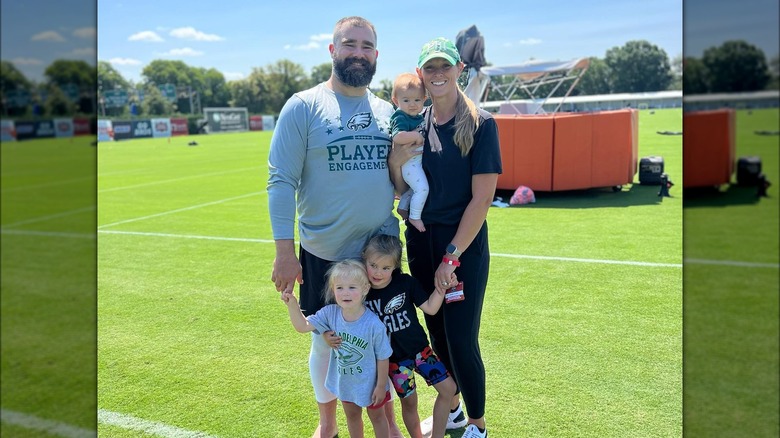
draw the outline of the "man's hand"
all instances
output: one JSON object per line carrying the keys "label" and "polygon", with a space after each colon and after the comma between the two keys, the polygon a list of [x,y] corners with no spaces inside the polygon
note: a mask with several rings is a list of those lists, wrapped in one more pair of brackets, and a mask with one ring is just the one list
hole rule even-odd
{"label": "man's hand", "polygon": [[296,282],[299,284],[303,284],[302,272],[302,268],[299,261],[295,255],[293,240],[276,240],[276,257],[274,260],[271,280],[275,283],[276,290],[283,293],[292,293]]}

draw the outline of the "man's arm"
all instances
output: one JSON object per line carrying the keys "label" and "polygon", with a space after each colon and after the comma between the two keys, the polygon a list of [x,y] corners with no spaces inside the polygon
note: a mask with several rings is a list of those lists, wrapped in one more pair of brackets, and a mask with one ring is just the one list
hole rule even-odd
{"label": "man's arm", "polygon": [[296,281],[302,284],[302,269],[295,253],[294,234],[294,227],[296,211],[296,202],[295,198],[306,156],[307,133],[306,127],[307,110],[300,98],[293,96],[287,101],[280,114],[272,139],[268,161],[269,175],[267,190],[271,225],[276,247],[276,255],[273,265],[271,278],[278,292],[292,292]]}

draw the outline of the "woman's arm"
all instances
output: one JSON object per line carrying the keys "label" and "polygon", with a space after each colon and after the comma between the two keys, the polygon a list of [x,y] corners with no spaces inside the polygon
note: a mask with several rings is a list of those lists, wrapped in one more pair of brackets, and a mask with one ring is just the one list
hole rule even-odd
{"label": "woman's arm", "polygon": [[[488,210],[493,200],[498,177],[498,173],[478,174],[472,175],[472,197],[461,219],[456,233],[451,242],[461,251],[465,251],[481,228],[486,218]],[[436,289],[444,293],[447,288],[442,283],[449,283],[455,266],[444,263],[440,263],[435,275]],[[453,256],[448,254],[449,259],[458,260]]]}
{"label": "woman's arm", "polygon": [[[401,195],[407,191],[409,187],[403,178],[402,171],[402,166],[411,158],[422,153],[422,151],[414,151],[420,144],[408,143],[404,144],[394,141],[388,160],[388,166],[392,183],[393,183],[396,194]],[[398,137],[399,133],[395,136]]]}

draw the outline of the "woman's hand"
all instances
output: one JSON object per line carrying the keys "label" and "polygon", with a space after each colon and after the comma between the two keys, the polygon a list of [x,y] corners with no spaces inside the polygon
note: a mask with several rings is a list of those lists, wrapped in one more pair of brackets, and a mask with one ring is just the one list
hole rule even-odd
{"label": "woman's hand", "polygon": [[441,262],[435,273],[434,278],[436,292],[446,294],[447,290],[457,285],[458,283],[458,279],[455,272],[456,266]]}

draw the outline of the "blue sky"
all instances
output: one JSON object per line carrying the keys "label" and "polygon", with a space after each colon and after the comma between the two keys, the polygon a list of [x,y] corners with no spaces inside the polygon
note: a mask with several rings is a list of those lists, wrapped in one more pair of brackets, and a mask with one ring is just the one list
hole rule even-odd
{"label": "blue sky", "polygon": [[[591,56],[603,57],[608,49],[625,44],[629,40],[644,39],[664,49],[671,58],[683,53],[683,0],[597,0],[589,2],[566,0],[556,2],[504,1],[482,2],[488,6],[475,8],[480,2],[453,0],[439,4],[415,1],[373,2],[330,2],[303,0],[275,2],[233,1],[203,3],[178,0],[99,0],[96,4],[86,0],[2,1],[2,59],[11,61],[31,79],[41,80],[46,66],[53,60],[59,58],[109,61],[128,79],[139,81],[142,68],[154,59],[179,59],[192,66],[218,69],[230,80],[246,77],[254,67],[263,67],[282,59],[288,59],[303,66],[307,73],[316,65],[329,61],[327,46],[335,22],[345,15],[361,15],[372,21],[377,28],[379,55],[377,73],[372,86],[406,71],[413,71],[420,47],[428,40],[440,36],[454,39],[459,31],[474,23],[485,37],[486,59],[494,65],[507,65],[530,60],[562,60]],[[777,0],[751,0],[747,3],[756,5],[754,13],[744,2],[697,0],[685,2],[686,12],[707,17],[703,25],[686,27],[685,47],[689,55],[700,56],[704,49],[730,39],[741,38],[762,48],[768,58],[778,54],[777,34],[760,30],[756,23],[768,23],[777,29]]]}

